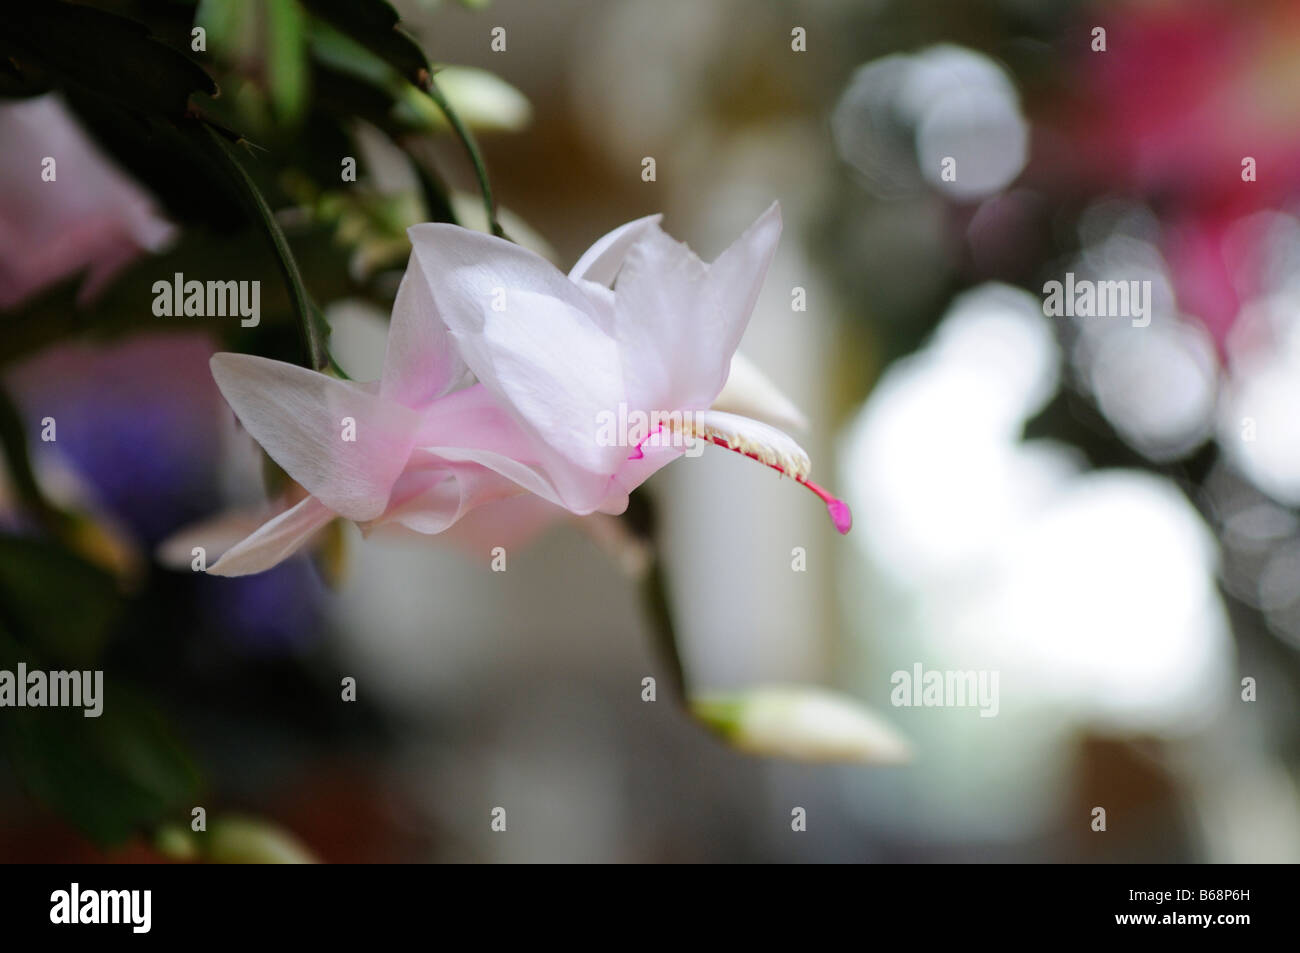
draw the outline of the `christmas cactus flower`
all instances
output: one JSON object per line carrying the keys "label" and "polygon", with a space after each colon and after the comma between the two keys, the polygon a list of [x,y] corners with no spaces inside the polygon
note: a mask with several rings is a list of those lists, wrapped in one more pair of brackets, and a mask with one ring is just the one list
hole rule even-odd
{"label": "christmas cactus flower", "polygon": [[[446,327],[468,369],[531,438],[540,470],[528,486],[564,506],[574,512],[623,512],[630,492],[656,471],[702,441],[738,452],[789,476],[816,494],[825,504],[838,531],[847,532],[852,522],[848,506],[809,479],[811,464],[805,451],[786,432],[741,411],[746,398],[771,387],[747,362],[733,362],[779,238],[781,222],[776,203],[710,265],[661,230],[658,215],[633,221],[606,235],[586,252],[567,276],[539,256],[507,241],[444,224],[418,225],[409,230],[414,249],[412,265],[426,278],[434,312]],[[738,384],[729,392],[725,385],[735,375]]]}
{"label": "christmas cactus flower", "polygon": [[[622,513],[630,492],[658,469],[702,443],[715,444],[760,461],[808,488],[826,503],[837,530],[848,532],[849,508],[809,479],[809,456],[775,422],[798,425],[802,416],[757,369],[735,353],[780,234],[780,212],[775,205],[710,266],[661,231],[657,216],[629,223],[596,242],[567,277],[537,255],[506,241],[450,225],[413,226],[413,254],[395,304],[382,377],[373,384],[358,384],[291,364],[248,355],[216,354],[210,362],[216,382],[244,426],[272,458],[309,494],[228,550],[209,571],[222,576],[261,571],[289,556],[328,521],[341,516],[368,528],[392,522],[427,535],[442,532],[475,507],[527,491],[574,514]],[[631,417],[647,422],[618,435],[609,424]]]}

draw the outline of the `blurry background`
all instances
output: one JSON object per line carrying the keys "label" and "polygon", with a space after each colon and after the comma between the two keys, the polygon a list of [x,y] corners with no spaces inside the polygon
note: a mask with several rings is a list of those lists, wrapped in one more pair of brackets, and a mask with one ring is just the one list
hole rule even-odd
{"label": "blurry background", "polygon": [[[5,542],[0,589],[51,594],[101,645],[106,676],[148,697],[179,750],[165,755],[172,802],[131,809],[126,831],[188,821],[190,805],[273,822],[324,861],[1295,861],[1300,859],[1300,659],[1300,11],[1293,3],[743,0],[497,0],[482,8],[409,1],[395,5],[432,60],[489,70],[509,87],[468,72],[458,105],[474,119],[507,231],[568,267],[591,241],[623,221],[662,210],[667,230],[710,260],[775,198],[785,215],[784,237],[741,349],[808,413],[815,475],[854,506],[855,530],[841,539],[808,495],[730,454],[704,454],[652,479],[673,614],[691,684],[714,689],[793,681],[831,685],[877,710],[915,749],[908,766],[856,767],[762,761],[728,750],[666,700],[642,702],[641,678],[661,672],[635,582],[580,525],[470,527],[442,538],[342,536],[261,576],[225,581],[158,566],[153,549],[193,520],[263,498],[256,448],[236,429],[206,370],[217,332],[140,329],[87,342],[79,332],[152,299],[112,290],[172,273],[148,257],[202,226],[196,252],[251,277],[264,247],[192,196],[116,170],[115,201],[59,211],[33,201],[24,181],[53,127],[48,97],[5,106],[0,206],[0,304],[13,313],[4,379],[30,435],[35,469],[48,495],[85,515],[82,537],[118,583],[101,597],[68,588],[66,567]],[[433,196],[374,131],[354,130],[371,205],[351,216],[299,174],[273,183],[283,222],[335,227],[290,231],[309,287],[330,318],[335,357],[358,380],[378,376],[393,272],[406,258],[400,227]],[[84,822],[141,793],[130,778],[97,791],[75,736],[38,766],[0,774],[0,859],[160,858],[150,835],[88,838]],[[274,154],[298,95],[266,63],[246,35],[224,60],[222,118]],[[1000,713],[890,706],[891,673],[923,666],[1000,672]],[[1152,319],[1043,317],[1042,284],[1065,276],[1153,282]],[[454,138],[440,133],[419,144],[463,222],[479,215],[472,172]],[[292,325],[272,322],[233,345],[296,359]],[[111,8],[188,28],[192,3],[104,3]],[[86,152],[116,147],[73,97]],[[7,525],[26,540],[17,488],[10,487]],[[55,445],[35,439],[43,416],[59,420]],[[492,546],[508,546],[508,572],[490,571]],[[342,677],[357,678],[357,703],[338,701]],[[792,807],[808,809],[807,832],[790,831]],[[508,832],[489,830],[496,805],[508,810]],[[792,548],[807,549],[807,572],[791,571]],[[1107,811],[1106,833],[1090,829],[1095,806]],[[943,158],[957,158],[956,181],[940,178]],[[67,333],[42,338],[57,312]]]}

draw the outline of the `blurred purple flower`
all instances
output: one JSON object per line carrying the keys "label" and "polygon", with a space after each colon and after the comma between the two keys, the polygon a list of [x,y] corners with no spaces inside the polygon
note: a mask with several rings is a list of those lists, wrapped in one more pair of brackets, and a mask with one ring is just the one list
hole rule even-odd
{"label": "blurred purple flower", "polygon": [[51,349],[21,365],[9,379],[32,425],[46,417],[55,418],[57,439],[51,444],[34,446],[57,452],[86,479],[102,507],[133,529],[137,538],[151,545],[176,526],[205,512],[216,497],[216,469],[219,453],[220,403],[206,364],[214,349],[207,334],[144,335],[113,345],[70,344]]}

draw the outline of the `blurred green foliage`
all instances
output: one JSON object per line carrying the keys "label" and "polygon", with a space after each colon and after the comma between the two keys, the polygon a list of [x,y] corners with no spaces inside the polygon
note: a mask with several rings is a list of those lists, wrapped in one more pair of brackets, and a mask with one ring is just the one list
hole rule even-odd
{"label": "blurred green foliage", "polygon": [[[7,4],[0,39],[0,97],[22,98],[57,90],[86,129],[122,168],[150,189],[182,231],[170,250],[128,266],[94,302],[78,300],[79,276],[46,289],[7,314],[0,370],[67,338],[108,338],[138,330],[190,330],[184,322],[160,323],[149,308],[154,280],[178,272],[202,276],[212,265],[262,284],[262,321],[256,328],[224,327],[225,346],[323,367],[329,362],[322,306],[344,298],[365,298],[387,309],[396,283],[381,272],[402,267],[408,250],[405,229],[418,221],[455,221],[443,176],[427,159],[429,139],[455,130],[487,184],[473,139],[432,85],[430,62],[384,0],[109,0],[78,4],[52,1]],[[202,787],[200,771],[163,712],[183,699],[154,697],[113,678],[115,653],[156,689],[168,676],[143,660],[177,636],[162,630],[150,645],[115,645],[120,619],[131,617],[134,633],[166,625],[157,593],[131,591],[124,577],[105,565],[81,514],[64,513],[44,497],[28,463],[22,419],[9,398],[0,394],[0,435],[20,518],[0,540],[0,668],[107,670],[103,713],[88,719],[80,708],[25,708],[0,711],[0,739],[17,776],[29,793],[103,847],[185,825]],[[394,194],[370,184],[359,135],[376,129],[407,162],[418,190]],[[252,821],[226,824],[225,846],[202,853],[210,859],[305,855],[289,840],[270,838]],[[302,684],[281,678],[281,690],[314,696],[310,674]],[[361,165],[357,182],[340,175],[345,156]]]}

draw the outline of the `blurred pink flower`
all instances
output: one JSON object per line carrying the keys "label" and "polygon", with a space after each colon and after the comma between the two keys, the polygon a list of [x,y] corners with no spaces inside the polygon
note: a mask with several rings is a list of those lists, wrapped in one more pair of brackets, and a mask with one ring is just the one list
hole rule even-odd
{"label": "blurred pink flower", "polygon": [[1163,251],[1173,277],[1177,297],[1181,307],[1200,320],[1221,350],[1244,301],[1261,289],[1242,286],[1242,262],[1230,237],[1239,220],[1231,213],[1204,211],[1183,216],[1166,226],[1162,240]]}
{"label": "blurred pink flower", "polygon": [[[1290,0],[1257,0],[1246,15],[1239,4],[1202,2],[1156,4],[1131,2],[1107,6],[1104,16],[1090,15],[1075,34],[1074,75],[1082,79],[1068,104],[1048,101],[1053,115],[1040,118],[1040,141],[1032,176],[1052,192],[1071,187],[1126,195],[1150,204],[1163,221],[1160,249],[1169,263],[1180,309],[1200,319],[1221,346],[1243,303],[1253,291],[1241,267],[1243,247],[1234,238],[1236,224],[1256,211],[1279,207],[1300,194],[1300,44],[1300,5]],[[1092,52],[1088,35],[1095,25],[1107,28],[1107,51]],[[1255,181],[1243,181],[1243,160],[1254,159]]]}
{"label": "blurred pink flower", "polygon": [[[150,196],[116,167],[86,135],[57,96],[49,95],[0,105],[0,141],[5,142],[6,156],[0,167],[0,309],[13,308],[49,284],[86,272],[79,297],[83,302],[97,294],[117,272],[142,251],[157,251],[169,241],[176,230],[160,216]],[[46,159],[54,159],[53,178],[45,181]]]}
{"label": "blurred pink flower", "polygon": [[[1258,207],[1295,192],[1300,180],[1300,106],[1300,61],[1294,53],[1300,42],[1300,6],[1289,0],[1256,0],[1245,16],[1240,5],[1228,3],[1126,3],[1107,5],[1104,16],[1090,15],[1075,36],[1072,74],[1081,80],[1069,104],[1052,103],[1052,117],[1042,117],[1050,136],[1043,154],[1051,167],[1040,172],[1105,187],[1118,185],[1156,199],[1200,206],[1227,204]],[[1091,51],[1088,36],[1094,24],[1107,28],[1107,50]],[[1258,160],[1259,175],[1256,183],[1242,182],[1242,159],[1248,155]]]}

